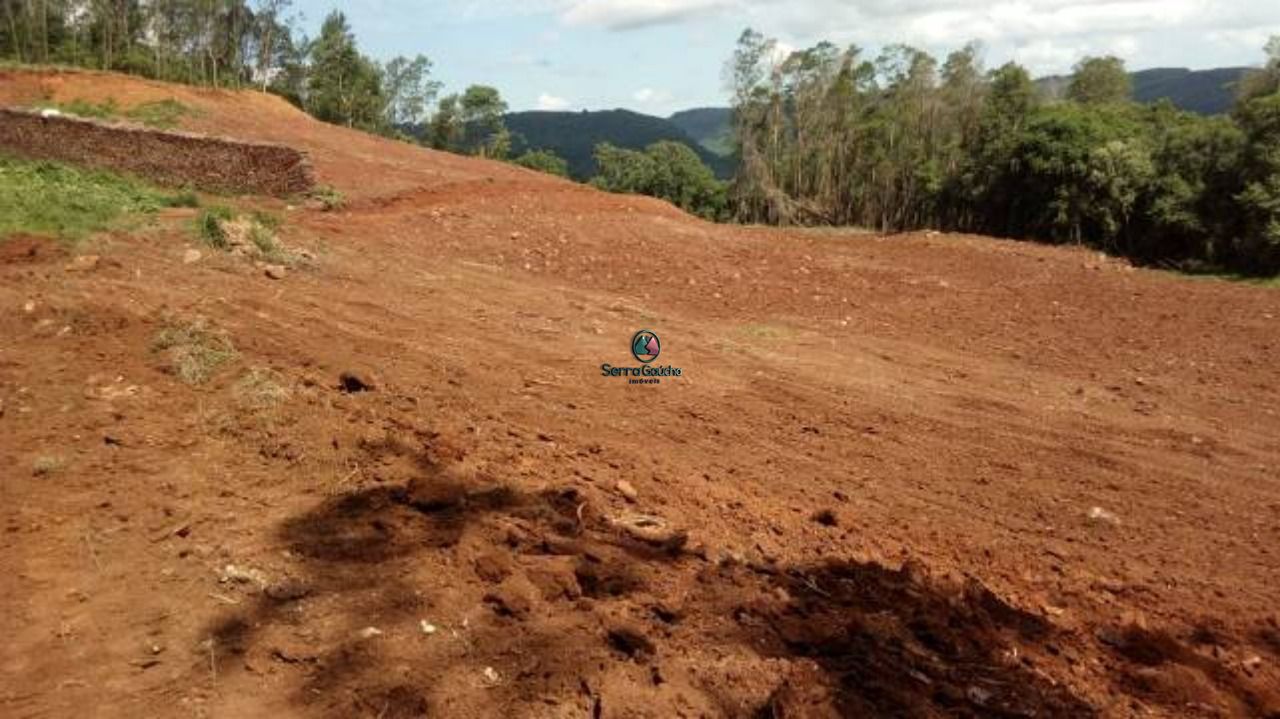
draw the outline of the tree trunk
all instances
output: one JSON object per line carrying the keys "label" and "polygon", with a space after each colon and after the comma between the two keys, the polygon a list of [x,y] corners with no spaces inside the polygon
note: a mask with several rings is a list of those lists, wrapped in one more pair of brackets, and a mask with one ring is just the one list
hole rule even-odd
{"label": "tree trunk", "polygon": [[12,4],[8,2],[4,2],[10,28],[10,41],[13,47],[15,55],[19,62],[25,62],[24,56],[19,38],[17,26]]}

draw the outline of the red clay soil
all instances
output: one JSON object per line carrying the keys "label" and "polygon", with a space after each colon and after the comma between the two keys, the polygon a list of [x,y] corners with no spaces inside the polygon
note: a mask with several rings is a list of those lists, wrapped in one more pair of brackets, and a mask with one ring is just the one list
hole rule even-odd
{"label": "red clay soil", "polygon": [[[1079,250],[947,235],[877,236],[712,226],[648,199],[614,196],[504,165],[448,156],[317,123],[271,97],[166,86],[107,75],[0,75],[0,103],[41,94],[129,103],[172,96],[201,110],[186,129],[293,144],[312,153],[320,179],[349,195],[348,208],[328,213],[249,199],[284,216],[283,240],[315,251],[318,260],[277,280],[226,254],[183,264],[193,241],[178,214],[140,232],[97,237],[82,264],[30,237],[0,243],[0,714],[7,716],[410,717],[1277,716],[1280,697],[1280,291],[1141,270]],[[154,342],[164,323],[202,318],[228,335],[239,352],[203,386],[182,383]],[[653,386],[601,375],[600,365],[632,366],[631,337],[642,328],[661,336],[660,364],[684,371]]]}

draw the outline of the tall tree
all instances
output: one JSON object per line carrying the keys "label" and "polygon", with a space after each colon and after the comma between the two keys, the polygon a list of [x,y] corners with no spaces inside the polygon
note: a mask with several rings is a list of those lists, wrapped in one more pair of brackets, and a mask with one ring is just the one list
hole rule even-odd
{"label": "tall tree", "polygon": [[431,61],[425,56],[420,54],[411,59],[399,56],[386,63],[383,68],[383,93],[386,104],[384,121],[387,126],[416,125],[423,121],[427,107],[435,98],[441,87],[441,83],[430,79]]}
{"label": "tall tree", "polygon": [[464,130],[460,106],[460,97],[456,94],[450,94],[439,101],[437,109],[430,122],[427,135],[428,142],[434,149],[458,152],[462,151],[462,146]]}
{"label": "tall tree", "polygon": [[469,151],[480,156],[501,159],[505,157],[510,148],[510,136],[502,119],[508,108],[497,89],[490,86],[478,85],[470,85],[465,91],[459,101],[462,122],[464,127],[466,145]]}
{"label": "tall tree", "polygon": [[380,72],[376,64],[359,53],[348,22],[340,10],[329,14],[322,25],[320,34],[311,48],[311,66],[308,86],[307,109],[319,119],[362,129],[375,130],[381,128],[384,115],[384,99],[382,95]]}
{"label": "tall tree", "polygon": [[1084,104],[1105,104],[1129,101],[1132,95],[1132,84],[1122,59],[1113,56],[1083,58],[1075,67],[1067,92],[1068,99]]}

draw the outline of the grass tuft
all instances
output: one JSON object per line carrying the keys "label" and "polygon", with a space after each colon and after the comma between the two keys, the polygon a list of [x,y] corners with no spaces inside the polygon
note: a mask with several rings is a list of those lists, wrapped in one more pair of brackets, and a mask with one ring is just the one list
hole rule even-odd
{"label": "grass tuft", "polygon": [[345,206],[345,197],[341,192],[329,185],[319,185],[306,194],[308,198],[318,201],[324,211],[332,211],[340,209]]}
{"label": "grass tuft", "polygon": [[233,388],[233,393],[242,406],[255,410],[262,410],[274,408],[287,399],[291,393],[283,384],[284,380],[280,374],[270,369],[261,367],[254,367],[249,369]]}
{"label": "grass tuft", "polygon": [[234,212],[226,206],[215,205],[202,210],[196,218],[194,222],[196,234],[203,243],[215,249],[224,250],[229,249],[229,236],[223,224],[234,220]]}
{"label": "grass tuft", "polygon": [[153,350],[166,353],[171,371],[187,384],[201,384],[209,380],[220,366],[239,356],[227,334],[212,327],[206,319],[198,317],[190,321],[169,321],[157,334],[153,342]]}

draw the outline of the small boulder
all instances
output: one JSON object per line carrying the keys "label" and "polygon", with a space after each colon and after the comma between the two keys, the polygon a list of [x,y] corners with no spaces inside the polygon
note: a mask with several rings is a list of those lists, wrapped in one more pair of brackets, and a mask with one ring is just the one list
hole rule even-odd
{"label": "small boulder", "polygon": [[284,279],[287,273],[286,267],[276,264],[269,264],[264,266],[264,273],[266,277],[277,280]]}
{"label": "small boulder", "polygon": [[638,500],[638,492],[631,483],[626,480],[619,480],[616,484],[616,488],[621,495],[629,502],[634,503]]}
{"label": "small boulder", "polygon": [[1117,526],[1121,523],[1119,517],[1115,514],[1098,506],[1094,506],[1089,509],[1086,516],[1091,523],[1099,525]]}
{"label": "small boulder", "polygon": [[197,249],[192,248],[185,251],[182,259],[183,263],[189,265],[198,262],[202,259],[202,253]]}
{"label": "small boulder", "polygon": [[100,257],[96,255],[79,255],[72,260],[66,267],[67,272],[89,272],[97,269],[100,263]]}

